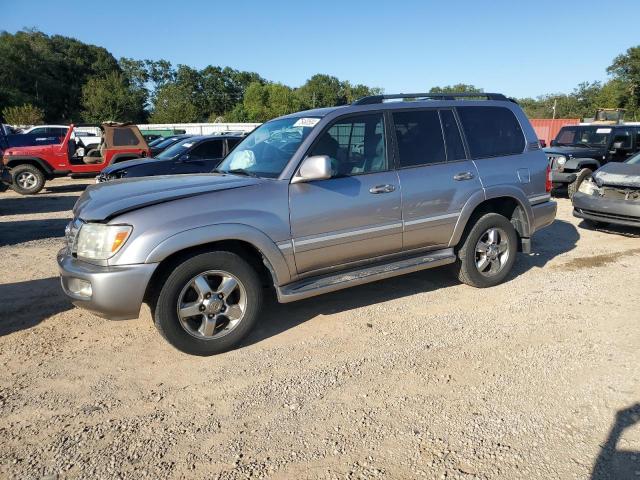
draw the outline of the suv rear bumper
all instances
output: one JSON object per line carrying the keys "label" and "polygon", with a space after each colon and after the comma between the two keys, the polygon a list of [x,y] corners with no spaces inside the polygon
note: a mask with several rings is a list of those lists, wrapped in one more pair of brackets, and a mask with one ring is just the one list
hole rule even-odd
{"label": "suv rear bumper", "polygon": [[[114,320],[137,318],[144,298],[145,291],[157,264],[141,264],[121,266],[99,266],[80,261],[69,254],[68,249],[65,248],[58,252],[57,258],[60,274],[62,288],[64,292],[73,302],[77,306],[91,311],[102,317]],[[84,290],[80,290],[79,286],[84,286]]]}
{"label": "suv rear bumper", "polygon": [[533,212],[534,220],[534,232],[551,224],[555,220],[557,211],[557,203],[554,201],[546,201],[541,203],[535,204],[531,206]]}
{"label": "suv rear bumper", "polygon": [[630,201],[606,199],[598,196],[588,195],[581,192],[576,192],[572,199],[574,208],[573,215],[578,218],[582,218],[595,221],[636,227],[640,227],[640,203]]}

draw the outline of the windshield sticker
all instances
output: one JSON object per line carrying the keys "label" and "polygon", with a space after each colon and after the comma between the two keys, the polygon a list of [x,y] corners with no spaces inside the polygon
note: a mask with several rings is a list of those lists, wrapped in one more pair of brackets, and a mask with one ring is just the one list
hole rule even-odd
{"label": "windshield sticker", "polygon": [[611,128],[599,128],[596,130],[596,134],[606,134],[611,133]]}
{"label": "windshield sticker", "polygon": [[185,143],[181,145],[186,148],[190,148],[193,144],[194,143]]}
{"label": "windshield sticker", "polygon": [[293,127],[313,127],[321,120],[318,118],[299,118],[293,125]]}

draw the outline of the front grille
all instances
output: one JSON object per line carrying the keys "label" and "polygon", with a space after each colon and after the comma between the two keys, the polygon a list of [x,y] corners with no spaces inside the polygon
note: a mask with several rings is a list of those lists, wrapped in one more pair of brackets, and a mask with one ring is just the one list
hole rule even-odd
{"label": "front grille", "polygon": [[600,188],[602,197],[613,200],[633,201],[640,202],[640,188],[623,187],[607,186],[606,185]]}
{"label": "front grille", "polygon": [[76,218],[69,223],[65,229],[65,239],[68,250],[72,254],[76,252],[76,241],[78,233],[82,224],[81,220]]}

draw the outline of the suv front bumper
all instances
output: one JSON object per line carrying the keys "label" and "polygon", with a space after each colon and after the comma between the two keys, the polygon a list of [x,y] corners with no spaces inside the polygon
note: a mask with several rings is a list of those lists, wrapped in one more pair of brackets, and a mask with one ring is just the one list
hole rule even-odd
{"label": "suv front bumper", "polygon": [[141,264],[121,266],[100,266],[81,261],[69,254],[68,248],[64,248],[58,252],[57,259],[63,291],[73,302],[77,306],[91,311],[102,317],[114,320],[137,318],[140,310],[149,281],[158,264]]}

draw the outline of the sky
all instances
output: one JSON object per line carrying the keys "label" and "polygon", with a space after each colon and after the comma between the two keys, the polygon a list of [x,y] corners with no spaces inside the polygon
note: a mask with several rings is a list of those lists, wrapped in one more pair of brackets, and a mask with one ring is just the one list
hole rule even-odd
{"label": "sky", "polygon": [[[550,93],[568,93],[582,81],[607,80],[606,70],[615,56],[640,43],[640,31],[636,26],[640,11],[640,0],[616,0],[614,11],[610,2],[601,0],[540,0],[528,2],[519,0],[399,1],[268,0],[198,1],[194,0],[100,1],[0,0],[0,29],[13,33],[23,28],[35,28],[47,34],[61,34],[107,48],[116,58],[124,56],[139,59],[167,59],[173,63],[202,68],[210,64],[257,72],[266,79],[297,87],[315,73],[326,73],[344,80],[383,88],[386,93],[424,92],[435,86],[466,83],[519,98]],[[633,26],[625,25],[626,19],[633,19]]]}

